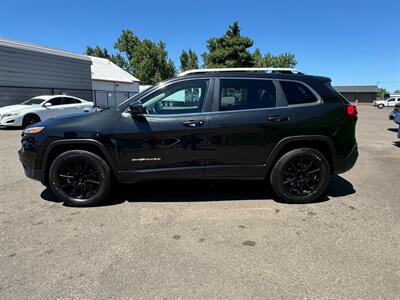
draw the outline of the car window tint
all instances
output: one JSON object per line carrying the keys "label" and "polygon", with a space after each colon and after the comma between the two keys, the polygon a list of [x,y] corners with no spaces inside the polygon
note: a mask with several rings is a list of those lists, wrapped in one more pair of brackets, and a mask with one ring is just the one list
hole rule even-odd
{"label": "car window tint", "polygon": [[63,99],[63,104],[76,104],[77,102],[77,100],[73,98],[65,97]]}
{"label": "car window tint", "polygon": [[53,106],[62,105],[62,97],[56,97],[58,98],[54,98],[48,101],[48,103],[51,103],[52,105]]}
{"label": "car window tint", "polygon": [[142,103],[148,114],[180,114],[201,112],[207,91],[208,80],[194,80],[192,81],[186,81],[175,83],[160,89],[149,95],[144,99],[142,99]]}
{"label": "car window tint", "polygon": [[220,110],[222,111],[267,108],[276,107],[276,89],[273,81],[269,80],[226,79],[222,79],[220,82]]}
{"label": "car window tint", "polygon": [[297,104],[312,103],[317,101],[317,99],[315,95],[304,85],[300,83],[296,82],[288,81],[280,81],[280,83],[285,94],[287,101],[289,105]]}

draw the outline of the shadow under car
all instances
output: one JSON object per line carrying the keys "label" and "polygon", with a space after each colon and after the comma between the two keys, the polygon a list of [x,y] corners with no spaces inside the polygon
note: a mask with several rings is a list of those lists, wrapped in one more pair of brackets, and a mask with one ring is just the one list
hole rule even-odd
{"label": "shadow under car", "polygon": [[[269,200],[278,201],[275,197],[271,189],[263,181],[225,180],[166,180],[164,181],[149,181],[132,184],[116,184],[112,190],[107,200],[100,206],[104,206],[120,204],[124,202],[180,202],[233,201],[248,200]],[[325,196],[321,197],[317,202],[324,202],[330,200],[331,197],[340,197],[356,193],[352,184],[341,176],[336,175],[332,177]],[[60,202],[53,194],[50,189],[46,188],[41,194],[42,199],[53,202]]]}

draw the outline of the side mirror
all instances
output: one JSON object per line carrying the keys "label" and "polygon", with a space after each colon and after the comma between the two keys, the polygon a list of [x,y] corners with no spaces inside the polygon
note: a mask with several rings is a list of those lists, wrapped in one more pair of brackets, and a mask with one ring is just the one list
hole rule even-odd
{"label": "side mirror", "polygon": [[53,105],[51,104],[53,103],[48,102],[44,104],[44,107],[47,108]]}
{"label": "side mirror", "polygon": [[145,110],[140,101],[134,101],[129,104],[129,113],[134,117],[142,117],[145,112]]}

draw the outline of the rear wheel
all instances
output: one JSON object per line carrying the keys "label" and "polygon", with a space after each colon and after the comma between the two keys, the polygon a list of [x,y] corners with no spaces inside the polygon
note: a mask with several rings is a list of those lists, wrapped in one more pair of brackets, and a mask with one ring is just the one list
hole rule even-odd
{"label": "rear wheel", "polygon": [[56,158],[50,167],[49,178],[50,188],[57,197],[67,205],[76,206],[93,206],[98,204],[105,199],[110,189],[111,175],[110,169],[106,162],[99,156],[90,152],[81,150],[72,150],[63,153]]}
{"label": "rear wheel", "polygon": [[276,163],[271,173],[270,182],[273,189],[278,198],[285,202],[292,203],[308,203],[317,200],[326,190],[329,183],[330,177],[329,165],[322,153],[314,149],[308,148],[300,148],[288,152],[281,157]]}
{"label": "rear wheel", "polygon": [[23,119],[22,125],[24,129],[25,128],[36,123],[41,122],[40,117],[34,114],[27,114]]}

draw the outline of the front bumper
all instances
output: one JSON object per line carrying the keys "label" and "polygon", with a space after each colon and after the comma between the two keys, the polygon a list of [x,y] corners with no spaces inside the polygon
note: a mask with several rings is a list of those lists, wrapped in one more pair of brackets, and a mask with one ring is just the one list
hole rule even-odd
{"label": "front bumper", "polygon": [[22,126],[22,121],[20,116],[14,116],[4,117],[4,115],[0,117],[0,125],[3,126]]}
{"label": "front bumper", "polygon": [[25,175],[29,178],[39,181],[43,184],[45,184],[45,174],[44,170],[40,169],[34,169],[32,166],[32,158],[30,153],[21,148],[18,152],[19,158],[24,170]]}
{"label": "front bumper", "polygon": [[352,168],[353,168],[357,160],[359,155],[358,151],[358,147],[356,143],[352,149],[348,156],[344,157],[345,158],[336,159],[335,166],[335,174],[340,174],[346,172]]}

